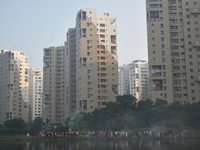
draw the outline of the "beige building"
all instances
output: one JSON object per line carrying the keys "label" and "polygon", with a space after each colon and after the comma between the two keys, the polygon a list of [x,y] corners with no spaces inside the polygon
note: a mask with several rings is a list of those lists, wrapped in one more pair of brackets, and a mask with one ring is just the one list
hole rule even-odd
{"label": "beige building", "polygon": [[43,122],[50,123],[59,123],[64,122],[64,121],[68,116],[66,107],[67,103],[66,94],[66,79],[65,66],[66,62],[65,55],[65,51],[66,51],[64,46],[57,46],[59,47],[54,47],[44,48],[43,61],[44,64],[43,67],[43,111],[42,109]]}
{"label": "beige building", "polygon": [[118,66],[117,43],[117,31],[116,18],[112,18],[109,13],[105,13],[102,15],[97,15],[96,9],[82,9],[77,13],[76,22],[76,28],[75,26],[76,34],[76,113],[84,111],[88,114],[92,112],[97,108],[105,107],[106,103],[110,101],[116,101],[116,97],[118,94]]}
{"label": "beige building", "polygon": [[65,66],[66,72],[66,85],[67,103],[67,112],[69,116],[70,116],[76,113],[76,29],[74,28],[69,28],[67,34],[67,41],[65,42],[66,52],[66,62]]}
{"label": "beige building", "polygon": [[35,118],[39,117],[40,119],[42,116],[42,101],[43,97],[42,93],[43,87],[43,73],[40,69],[30,68],[29,71],[29,122],[32,122]]}
{"label": "beige building", "polygon": [[117,33],[116,18],[112,18],[107,12],[103,15],[97,15],[95,9],[81,9],[77,14],[75,28],[68,29],[67,36],[67,41],[65,42],[65,46],[57,47],[44,48],[44,77],[43,82],[44,88],[43,92],[44,96],[43,104],[43,122],[56,123],[62,123],[68,117],[80,112],[84,112],[89,114],[97,108],[105,107],[106,103],[110,101],[116,101],[116,97],[118,94],[118,67],[117,44]]}
{"label": "beige building", "polygon": [[28,111],[29,89],[29,58],[25,56],[25,54],[18,51],[6,50],[2,50],[0,53],[0,123],[2,124],[7,120],[9,120],[13,118],[21,118],[26,122],[28,122]]}
{"label": "beige building", "polygon": [[175,102],[184,104],[190,102],[196,102],[200,100],[200,33],[200,0],[146,0],[147,16],[147,21],[148,43],[148,49],[150,80],[150,94],[151,100],[156,100],[156,98],[165,99],[170,103]]}

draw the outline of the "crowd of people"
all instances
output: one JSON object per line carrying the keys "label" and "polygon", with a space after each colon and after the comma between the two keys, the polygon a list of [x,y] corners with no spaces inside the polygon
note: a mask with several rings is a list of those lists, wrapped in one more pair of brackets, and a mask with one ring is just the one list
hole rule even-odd
{"label": "crowd of people", "polygon": [[[151,130],[149,131],[141,131],[143,132],[137,131],[138,132],[130,131],[91,131],[81,130],[83,131],[79,133],[79,131],[72,131],[68,130],[70,131],[64,131],[60,133],[58,133],[55,131],[48,131],[32,133],[31,136],[34,137],[52,137],[56,136],[61,137],[74,137],[78,136],[91,137],[103,137],[101,138],[108,137],[120,137],[124,138],[139,137],[162,137],[166,136],[173,137],[187,137],[190,135],[189,130],[175,131],[174,129],[172,132],[156,131]],[[29,133],[27,133],[27,136],[29,136]]]}

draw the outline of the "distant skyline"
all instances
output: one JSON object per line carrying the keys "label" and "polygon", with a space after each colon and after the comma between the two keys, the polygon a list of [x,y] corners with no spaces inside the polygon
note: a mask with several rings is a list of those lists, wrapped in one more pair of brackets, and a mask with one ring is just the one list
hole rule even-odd
{"label": "distant skyline", "polygon": [[66,41],[66,33],[68,29],[75,27],[75,21],[77,12],[81,9],[88,8],[93,8],[97,9],[97,14],[102,14],[105,12],[110,13],[111,17],[117,17],[118,37],[117,36],[118,44],[118,56],[119,66],[126,64],[138,59],[148,61],[147,53],[146,15],[146,11],[145,0],[128,0],[124,1],[118,0],[103,0],[99,1],[89,0],[75,0],[71,1],[65,0],[43,0],[41,1],[37,0],[33,1],[21,0],[9,0],[7,1],[0,1],[1,10],[0,17],[1,22],[0,29],[0,49],[4,49],[20,51],[26,54],[29,58],[31,67],[42,69],[43,65],[43,48],[54,46],[59,46],[64,45],[64,41]]}

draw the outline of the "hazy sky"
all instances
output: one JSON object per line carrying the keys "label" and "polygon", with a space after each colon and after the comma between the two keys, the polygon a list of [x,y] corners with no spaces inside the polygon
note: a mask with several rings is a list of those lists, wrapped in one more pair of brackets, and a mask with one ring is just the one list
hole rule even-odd
{"label": "hazy sky", "polygon": [[75,27],[75,18],[78,11],[85,8],[93,8],[97,9],[97,14],[102,14],[105,12],[110,13],[111,17],[117,17],[118,35],[118,49],[119,65],[130,62],[137,59],[147,60],[147,49],[146,26],[146,12],[145,0],[0,0],[0,6],[1,10],[0,17],[0,50],[4,49],[20,51],[26,54],[30,60],[30,66],[33,67],[42,69],[43,63],[43,49],[52,46],[59,46],[64,45],[64,41],[66,40],[66,33],[68,28]]}

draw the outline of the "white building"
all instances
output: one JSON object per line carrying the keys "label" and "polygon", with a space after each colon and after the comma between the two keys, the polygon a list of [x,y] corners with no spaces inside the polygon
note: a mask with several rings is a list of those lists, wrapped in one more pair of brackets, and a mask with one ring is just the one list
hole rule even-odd
{"label": "white building", "polygon": [[42,117],[42,101],[43,81],[43,73],[40,69],[30,68],[29,73],[29,109],[29,122],[31,122],[37,117]]}
{"label": "white building", "polygon": [[145,61],[140,60],[136,60],[131,63],[129,75],[130,85],[130,94],[134,96],[138,100],[147,100],[149,98],[148,85],[148,75],[149,77],[148,68],[148,63]]}
{"label": "white building", "polygon": [[145,61],[140,60],[136,60],[129,64],[125,65],[119,67],[119,94],[122,95],[131,95],[135,97],[136,97],[137,100],[145,100],[149,98],[148,85],[148,75],[149,77],[148,68],[148,63]]}

